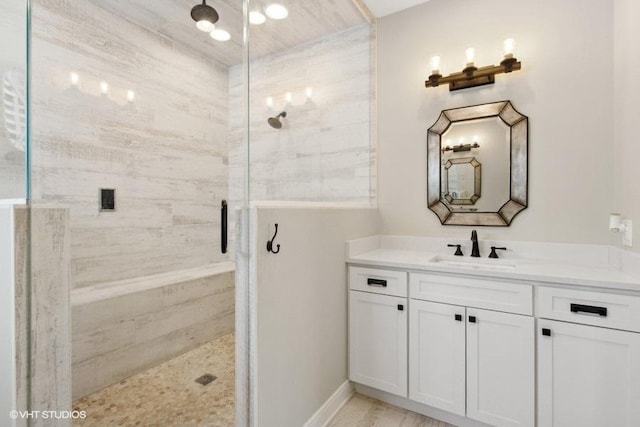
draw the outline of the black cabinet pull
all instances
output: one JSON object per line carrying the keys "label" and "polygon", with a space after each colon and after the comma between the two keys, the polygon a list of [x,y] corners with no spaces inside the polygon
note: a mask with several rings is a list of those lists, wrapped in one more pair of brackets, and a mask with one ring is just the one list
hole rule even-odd
{"label": "black cabinet pull", "polygon": [[397,308],[399,311],[403,311],[404,310],[404,306],[402,304],[398,304],[397,307]]}
{"label": "black cabinet pull", "polygon": [[462,315],[460,314],[455,314],[455,320],[458,321],[462,321]]}
{"label": "black cabinet pull", "polygon": [[227,218],[228,212],[227,201],[222,199],[221,206],[221,251],[224,255],[227,251],[228,244],[227,239],[228,231],[227,233],[228,226],[228,222]]}
{"label": "black cabinet pull", "polygon": [[607,315],[607,308],[605,307],[592,306],[586,305],[570,303],[570,308],[571,312],[577,313],[584,312],[582,313],[598,314],[599,316],[606,317]]}
{"label": "black cabinet pull", "polygon": [[474,316],[469,316],[469,322],[472,323],[476,323],[476,317]]}
{"label": "black cabinet pull", "polygon": [[551,330],[547,328],[543,328],[542,331],[542,335],[545,336],[551,336]]}
{"label": "black cabinet pull", "polygon": [[368,278],[367,281],[367,285],[371,286],[386,287],[387,287],[387,281],[385,280],[380,279]]}

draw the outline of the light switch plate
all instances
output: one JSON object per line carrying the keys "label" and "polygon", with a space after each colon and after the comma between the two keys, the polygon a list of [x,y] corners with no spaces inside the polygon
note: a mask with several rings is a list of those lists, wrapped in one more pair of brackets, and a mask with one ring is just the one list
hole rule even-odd
{"label": "light switch plate", "polygon": [[625,220],[621,223],[623,224],[625,228],[623,234],[622,240],[622,244],[625,246],[632,247],[632,236],[633,238],[632,221],[630,220]]}

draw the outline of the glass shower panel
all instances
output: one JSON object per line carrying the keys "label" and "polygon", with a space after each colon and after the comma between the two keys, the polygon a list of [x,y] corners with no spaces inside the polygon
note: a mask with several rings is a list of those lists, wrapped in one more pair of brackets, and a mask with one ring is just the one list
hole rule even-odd
{"label": "glass shower panel", "polygon": [[[60,1],[32,0],[32,192],[31,197],[32,263],[41,273],[33,281],[34,337],[44,359],[36,368],[32,400],[86,410],[88,425],[126,424],[127,417],[149,426],[168,420],[179,426],[200,418],[205,425],[234,423],[234,343],[235,299],[233,248],[223,251],[223,202],[229,200],[228,136],[230,91],[229,68],[242,63],[242,3],[221,0],[206,2],[219,13],[215,37],[197,27],[190,11],[202,0],[102,0]],[[229,223],[233,223],[233,209],[229,209]],[[56,402],[42,398],[55,395]]]}
{"label": "glass shower panel", "polygon": [[26,1],[4,1],[0,6],[0,111],[0,199],[15,199],[22,200],[26,199],[27,184],[26,161],[27,130],[26,119],[27,108],[26,99],[26,85],[27,55],[26,40],[27,32]]}
{"label": "glass shower panel", "polygon": [[[251,0],[250,11],[265,17],[265,23],[251,25],[249,45],[250,51],[250,192],[252,201],[332,202],[367,205],[375,195],[375,146],[374,141],[375,125],[374,54],[375,28],[352,0],[342,0],[330,3],[307,1],[280,1],[289,14],[283,19],[270,18],[265,2]],[[230,141],[231,174],[236,170],[241,157],[234,155],[240,145],[240,139]],[[242,78],[239,68],[231,71],[232,84]],[[237,193],[232,182],[231,199]]]}

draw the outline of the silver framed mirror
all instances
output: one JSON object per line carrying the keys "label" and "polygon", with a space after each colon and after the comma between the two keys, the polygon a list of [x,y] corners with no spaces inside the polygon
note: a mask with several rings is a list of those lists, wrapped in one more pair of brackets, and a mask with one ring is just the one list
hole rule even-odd
{"label": "silver framed mirror", "polygon": [[517,214],[526,208],[528,203],[528,117],[518,112],[508,100],[447,110],[443,110],[437,120],[428,130],[427,145],[427,192],[428,208],[435,213],[443,225],[493,226],[509,226]]}

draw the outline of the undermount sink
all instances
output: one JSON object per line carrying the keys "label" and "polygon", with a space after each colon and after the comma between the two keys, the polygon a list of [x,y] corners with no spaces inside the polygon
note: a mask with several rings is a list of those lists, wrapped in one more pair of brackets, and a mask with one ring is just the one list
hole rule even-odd
{"label": "undermount sink", "polygon": [[430,261],[432,262],[447,266],[461,267],[475,269],[498,270],[514,270],[517,265],[494,259],[475,259],[452,257],[437,256]]}

